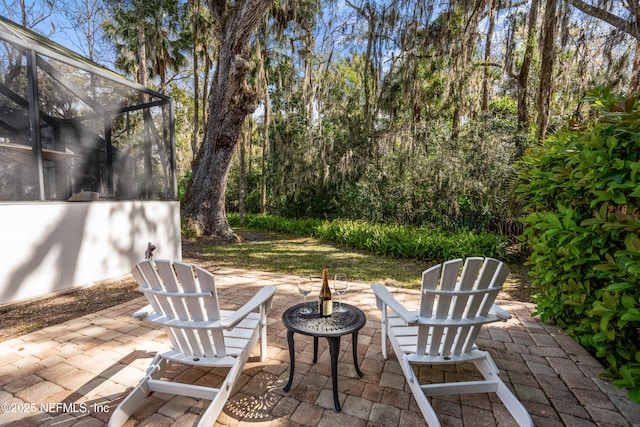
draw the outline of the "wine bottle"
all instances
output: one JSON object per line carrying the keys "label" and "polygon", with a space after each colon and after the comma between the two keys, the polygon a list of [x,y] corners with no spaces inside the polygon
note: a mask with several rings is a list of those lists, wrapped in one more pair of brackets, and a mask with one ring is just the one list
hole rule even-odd
{"label": "wine bottle", "polygon": [[318,311],[321,316],[326,317],[331,316],[332,312],[332,298],[331,293],[328,282],[328,271],[324,268],[322,279],[322,285],[319,296],[319,300]]}

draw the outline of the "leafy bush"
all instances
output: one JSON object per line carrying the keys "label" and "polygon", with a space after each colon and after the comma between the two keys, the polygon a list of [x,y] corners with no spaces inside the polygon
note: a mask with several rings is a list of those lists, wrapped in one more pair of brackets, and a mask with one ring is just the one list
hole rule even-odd
{"label": "leafy bush", "polygon": [[637,97],[623,99],[614,96],[605,89],[590,93],[589,101],[594,108],[592,121],[586,126],[574,123],[548,137],[543,146],[529,153],[521,163],[521,183],[517,191],[526,199],[528,214],[524,220],[524,239],[531,247],[531,274],[543,292],[536,296],[537,312],[543,321],[554,321],[603,362],[617,386],[627,388],[631,399],[640,402],[640,192],[638,155],[640,150],[640,107]]}
{"label": "leafy bush", "polygon": [[185,195],[192,176],[192,171],[189,170],[182,175],[181,174],[178,178],[178,200],[182,201]]}
{"label": "leafy bush", "polygon": [[[506,250],[506,238],[490,233],[466,230],[450,232],[435,228],[372,224],[362,221],[337,219],[333,221],[313,219],[291,219],[266,215],[246,215],[243,225],[248,228],[304,235],[332,241],[378,254],[432,261],[442,261],[458,257],[481,256],[504,258]],[[239,214],[228,214],[231,226],[239,225]]]}

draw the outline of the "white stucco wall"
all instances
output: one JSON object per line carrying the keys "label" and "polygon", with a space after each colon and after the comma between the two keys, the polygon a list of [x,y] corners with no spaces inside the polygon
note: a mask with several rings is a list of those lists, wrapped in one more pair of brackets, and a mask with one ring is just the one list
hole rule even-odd
{"label": "white stucco wall", "polygon": [[0,305],[30,299],[57,292],[73,287],[89,285],[93,282],[116,277],[129,273],[136,262],[143,260],[148,241],[156,245],[155,257],[180,260],[182,252],[180,230],[179,202],[155,201],[98,201],[94,202],[57,202],[0,204]]}

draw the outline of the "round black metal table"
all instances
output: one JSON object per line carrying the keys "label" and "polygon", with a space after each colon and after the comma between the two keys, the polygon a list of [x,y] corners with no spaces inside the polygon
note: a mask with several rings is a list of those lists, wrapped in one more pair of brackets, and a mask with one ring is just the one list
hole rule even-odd
{"label": "round black metal table", "polygon": [[[328,317],[321,317],[318,312],[317,302],[306,302],[291,307],[284,312],[282,320],[284,325],[288,329],[287,335],[290,357],[290,373],[288,382],[284,388],[286,392],[290,389],[293,381],[295,364],[294,333],[297,333],[314,337],[314,355],[313,362],[316,363],[318,350],[318,337],[324,337],[328,340],[330,354],[334,404],[336,411],[340,411],[341,409],[338,397],[337,372],[338,357],[340,348],[340,339],[343,335],[352,334],[353,360],[356,372],[361,378],[363,374],[359,368],[357,360],[357,344],[358,332],[366,323],[365,314],[357,307],[344,303],[345,312],[337,312],[339,304],[334,301],[333,314]],[[302,307],[309,307],[312,313],[306,314],[299,313]]]}

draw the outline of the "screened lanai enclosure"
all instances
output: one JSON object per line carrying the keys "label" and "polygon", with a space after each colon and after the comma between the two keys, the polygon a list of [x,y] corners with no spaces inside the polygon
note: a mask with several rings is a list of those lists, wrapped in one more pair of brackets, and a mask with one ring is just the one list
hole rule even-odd
{"label": "screened lanai enclosure", "polygon": [[175,170],[173,102],[171,98],[127,79],[19,25],[0,17],[0,237],[0,257],[4,266],[0,281],[0,305],[41,297],[128,273],[136,262],[142,259],[150,241],[157,246],[156,256],[174,259],[181,259],[180,221]]}
{"label": "screened lanai enclosure", "polygon": [[121,77],[38,35],[4,19],[0,19],[0,184],[0,201],[67,200],[75,194],[83,192],[98,193],[101,199],[127,200],[132,199],[176,199],[172,103],[170,98]]}

